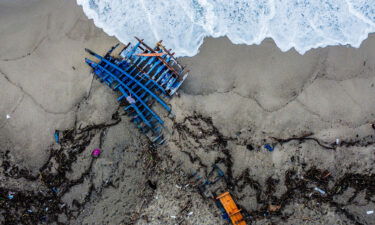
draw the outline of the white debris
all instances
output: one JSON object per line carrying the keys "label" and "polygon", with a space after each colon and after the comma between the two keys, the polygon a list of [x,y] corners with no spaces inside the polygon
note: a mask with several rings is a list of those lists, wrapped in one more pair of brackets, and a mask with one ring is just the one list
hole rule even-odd
{"label": "white debris", "polygon": [[193,212],[192,211],[188,213],[187,216],[189,216],[193,215]]}
{"label": "white debris", "polygon": [[171,216],[171,218],[176,219],[176,216]]}
{"label": "white debris", "polygon": [[341,140],[337,138],[336,140],[336,144],[339,145],[341,141],[339,141]]}
{"label": "white debris", "polygon": [[327,193],[323,190],[317,187],[315,187],[314,190],[324,195]]}
{"label": "white debris", "polygon": [[176,186],[175,184],[176,188],[181,189],[182,187],[176,184]]}
{"label": "white debris", "polygon": [[373,214],[375,212],[372,210],[368,211],[367,210],[367,215]]}
{"label": "white debris", "polygon": [[6,119],[10,119],[11,117],[8,113],[6,116]]}

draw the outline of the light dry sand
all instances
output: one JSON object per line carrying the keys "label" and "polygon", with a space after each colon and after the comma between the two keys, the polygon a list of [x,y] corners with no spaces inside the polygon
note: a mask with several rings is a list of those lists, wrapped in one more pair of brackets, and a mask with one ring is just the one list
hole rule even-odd
{"label": "light dry sand", "polygon": [[[118,108],[113,92],[94,80],[83,60],[87,55],[84,51],[85,46],[101,53],[117,42],[115,38],[109,37],[89,21],[73,0],[0,1],[0,5],[0,179],[1,197],[10,189],[19,194],[29,190],[28,196],[55,196],[57,203],[32,202],[19,208],[19,212],[33,206],[34,213],[47,215],[47,224],[58,221],[71,224],[225,224],[212,201],[203,199],[188,182],[187,174],[194,171],[207,172],[213,163],[218,163],[234,183],[228,186],[242,208],[258,219],[252,224],[375,224],[374,214],[367,216],[366,211],[375,210],[374,184],[375,137],[370,123],[375,121],[375,35],[370,36],[359,49],[341,46],[312,50],[302,56],[294,51],[281,52],[270,39],[257,46],[232,45],[226,38],[207,39],[196,57],[180,59],[192,71],[179,93],[171,102],[176,117],[173,121],[166,118],[169,139],[166,144],[153,150]],[[53,138],[54,130],[74,130],[74,141],[56,145]],[[9,222],[8,207],[0,197],[0,222]],[[325,178],[309,177],[308,170],[315,167],[330,175]],[[98,146],[104,151],[100,159],[92,160],[89,152]],[[282,204],[280,212],[266,214],[269,204]],[[314,186],[328,191],[330,196],[324,199],[313,191]],[[22,223],[35,224],[31,219],[43,220],[30,214]],[[276,146],[272,153],[262,147],[266,142]],[[50,190],[53,185],[59,186],[60,194],[52,195]],[[65,177],[62,184],[55,178],[44,179],[48,175]],[[272,189],[267,183],[271,178],[278,181]],[[299,186],[292,186],[290,179],[304,183]],[[361,189],[358,185],[364,178],[368,179]],[[296,138],[284,144],[281,139]],[[335,144],[336,138],[340,140],[339,146]],[[60,211],[49,205],[53,203]],[[51,212],[44,211],[48,205]]]}

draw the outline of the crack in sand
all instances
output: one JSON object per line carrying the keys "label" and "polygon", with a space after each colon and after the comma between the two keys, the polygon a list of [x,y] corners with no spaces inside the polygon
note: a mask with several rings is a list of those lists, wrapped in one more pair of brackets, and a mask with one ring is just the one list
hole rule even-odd
{"label": "crack in sand", "polygon": [[325,119],[318,113],[313,111],[306,105],[300,101],[301,100],[296,99],[296,103],[298,103],[304,110],[313,115],[317,117],[323,121],[324,122],[328,123],[331,122]]}
{"label": "crack in sand", "polygon": [[370,67],[364,67],[366,68],[362,68],[361,71],[355,74],[345,78],[340,79],[338,78],[334,78],[322,76],[321,79],[326,80],[339,82],[348,81],[354,79],[367,79],[373,77],[374,77],[373,69]]}
{"label": "crack in sand", "polygon": [[[22,95],[17,102],[11,111],[10,114],[11,115],[14,113],[22,102],[25,96],[25,94],[22,94]],[[5,120],[3,124],[0,125],[0,128],[3,128],[6,124],[8,120]]]}
{"label": "crack in sand", "polygon": [[349,93],[340,83],[336,81],[336,84],[340,86],[345,94],[349,97],[350,100],[352,100],[352,102],[360,108],[363,107],[359,104],[360,103],[356,101],[354,97],[350,94]]}
{"label": "crack in sand", "polygon": [[[38,182],[38,186],[42,186],[46,190],[53,190],[51,191],[20,191],[16,193],[18,197],[5,205],[0,201],[0,206],[6,212],[4,218],[6,224],[16,224],[16,221],[25,223],[25,221],[33,221],[33,224],[50,221],[57,221],[57,215],[65,215],[70,220],[77,217],[82,211],[78,209],[83,207],[92,199],[92,195],[95,190],[100,194],[102,189],[98,191],[94,186],[92,174],[93,164],[96,158],[90,158],[89,165],[76,179],[70,179],[65,175],[71,171],[73,163],[77,161],[77,156],[85,151],[90,144],[97,133],[102,132],[120,123],[121,119],[118,115],[118,110],[112,117],[112,122],[91,125],[84,128],[77,127],[77,123],[69,130],[62,131],[63,134],[58,148],[49,149],[49,153],[48,160],[40,167],[37,175],[32,175],[29,170],[11,162],[8,150],[4,153],[0,151],[1,158],[0,165],[4,172],[5,177],[13,179],[18,179],[23,178],[29,181],[33,181]],[[77,210],[66,208],[63,200],[64,196],[69,193],[73,187],[84,183],[88,177],[90,186],[86,194],[81,202],[75,199],[73,200],[72,205],[77,207]],[[0,200],[5,199],[2,193],[7,193],[12,190],[5,188],[0,188]],[[111,182],[101,184],[101,188],[112,186]],[[22,214],[31,207],[34,207],[32,213],[26,214]],[[57,163],[57,169],[53,166]],[[53,168],[58,172],[53,172]]]}
{"label": "crack in sand", "polygon": [[14,58],[10,58],[0,59],[2,61],[7,62],[12,61],[16,61],[27,57],[33,54],[41,45],[47,37],[47,35],[43,37],[36,45],[31,51],[25,54]]}
{"label": "crack in sand", "polygon": [[56,111],[50,110],[46,108],[40,103],[28,92],[20,85],[10,79],[9,76],[0,69],[0,73],[8,82],[9,83],[19,89],[22,93],[30,98],[35,105],[36,105],[45,112],[51,114],[57,115],[61,115],[66,114],[73,111],[77,108],[78,108],[82,101],[87,100],[91,94],[93,79],[92,77],[89,89],[88,94],[82,97],[82,99],[75,104],[70,108],[68,110],[62,111]]}
{"label": "crack in sand", "polygon": [[232,93],[241,97],[253,100],[263,111],[270,113],[276,112],[284,108],[291,103],[297,99],[304,91],[306,89],[312,85],[320,76],[319,76],[321,71],[319,70],[315,72],[314,71],[313,75],[308,81],[304,82],[299,92],[297,93],[293,93],[293,97],[292,97],[283,104],[277,107],[269,108],[267,108],[264,106],[262,104],[256,97],[248,95],[243,95],[233,89],[235,89],[235,87],[227,91],[220,92],[218,91],[215,93],[219,93],[223,94],[228,93]]}

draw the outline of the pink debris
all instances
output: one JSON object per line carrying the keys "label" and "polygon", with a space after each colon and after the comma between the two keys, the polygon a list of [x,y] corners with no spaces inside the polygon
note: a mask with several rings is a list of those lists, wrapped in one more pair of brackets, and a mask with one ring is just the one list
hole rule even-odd
{"label": "pink debris", "polygon": [[101,150],[99,149],[94,149],[92,152],[92,156],[95,157],[99,157],[101,153]]}

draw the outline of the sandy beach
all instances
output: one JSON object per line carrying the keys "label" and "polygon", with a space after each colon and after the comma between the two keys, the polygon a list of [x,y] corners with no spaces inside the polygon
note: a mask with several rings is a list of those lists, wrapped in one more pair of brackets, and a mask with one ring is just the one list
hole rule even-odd
{"label": "sandy beach", "polygon": [[[94,78],[84,60],[88,56],[83,48],[90,48],[101,54],[118,42],[115,37],[110,37],[88,20],[74,0],[0,0],[0,224],[176,224],[197,225],[230,224],[221,218],[220,211],[212,200],[204,198],[192,184],[190,175],[196,171],[203,176],[208,174],[213,164],[219,165],[228,179],[223,187],[231,193],[246,217],[248,224],[351,224],[375,224],[375,173],[375,128],[371,127],[375,120],[375,35],[370,35],[358,49],[345,46],[336,46],[311,50],[302,56],[293,50],[281,52],[270,38],[257,45],[234,45],[226,38],[206,38],[197,56],[179,58],[190,70],[190,75],[174,98],[169,102],[176,116],[172,119],[166,116],[167,142],[160,146],[153,146],[136,128],[118,105],[112,91]],[[103,149],[102,155],[95,159],[91,157],[91,151],[96,148]],[[62,143],[55,143],[54,134],[56,130],[61,131]],[[271,152],[264,148],[265,143],[272,145],[275,149]],[[9,192],[15,197],[9,199]]]}

